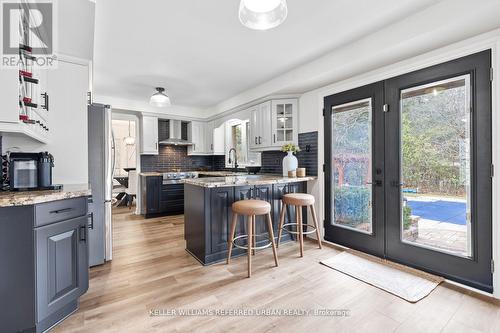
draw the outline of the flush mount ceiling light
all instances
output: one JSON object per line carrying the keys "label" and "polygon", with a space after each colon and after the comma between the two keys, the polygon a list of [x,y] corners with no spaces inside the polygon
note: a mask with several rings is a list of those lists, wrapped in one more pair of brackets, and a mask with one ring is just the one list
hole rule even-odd
{"label": "flush mount ceiling light", "polygon": [[152,95],[150,99],[150,105],[157,107],[163,107],[170,106],[171,104],[170,98],[164,93],[165,89],[161,87],[157,87],[155,88],[157,92]]}
{"label": "flush mount ceiling light", "polygon": [[248,28],[256,30],[266,30],[274,28],[278,26],[285,21],[288,13],[286,0],[240,0],[239,17],[241,23]]}

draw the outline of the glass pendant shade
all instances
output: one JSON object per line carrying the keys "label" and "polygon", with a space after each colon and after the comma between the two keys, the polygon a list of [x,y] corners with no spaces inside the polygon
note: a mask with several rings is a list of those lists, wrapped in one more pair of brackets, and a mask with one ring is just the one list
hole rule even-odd
{"label": "glass pendant shade", "polygon": [[157,92],[152,95],[150,99],[150,105],[157,107],[163,107],[170,106],[171,104],[170,98],[164,93],[165,89],[160,87],[156,87]]}
{"label": "glass pendant shade", "polygon": [[124,142],[125,144],[131,146],[129,145],[134,145],[135,143],[135,138],[133,137],[129,137],[131,136],[127,137],[124,140]]}
{"label": "glass pendant shade", "polygon": [[135,143],[135,137],[133,137],[132,138],[130,129],[131,125],[131,123],[129,120],[128,125],[128,136],[124,138],[124,143],[129,146],[134,145]]}
{"label": "glass pendant shade", "polygon": [[286,0],[240,0],[239,17],[241,23],[248,28],[256,30],[266,30],[274,28],[278,26],[285,21],[288,12]]}

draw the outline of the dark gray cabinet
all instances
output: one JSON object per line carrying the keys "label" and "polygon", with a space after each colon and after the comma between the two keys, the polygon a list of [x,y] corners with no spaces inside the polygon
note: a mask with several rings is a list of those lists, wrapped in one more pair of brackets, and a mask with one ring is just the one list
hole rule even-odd
{"label": "dark gray cabinet", "polygon": [[146,218],[162,215],[182,214],[184,210],[184,184],[163,184],[163,176],[142,176],[141,187],[142,185],[142,214],[144,214]]}
{"label": "dark gray cabinet", "polygon": [[216,253],[227,250],[227,245],[232,215],[231,205],[234,201],[234,195],[233,188],[229,187],[230,188],[216,188],[210,191],[210,249],[212,253]]}
{"label": "dark gray cabinet", "polygon": [[149,176],[147,177],[142,177],[141,185],[142,189],[141,193],[142,193],[141,201],[142,203],[142,210],[143,214],[147,217],[160,213],[160,202],[162,178],[161,176]]}
{"label": "dark gray cabinet", "polygon": [[0,296],[0,332],[43,332],[73,312],[78,308],[78,298],[88,290],[88,233],[87,196],[33,205],[0,208]]}
{"label": "dark gray cabinet", "polygon": [[160,209],[159,213],[168,215],[175,214],[182,214],[184,210],[184,184],[162,184],[160,187]]}
{"label": "dark gray cabinet", "polygon": [[35,229],[36,257],[37,320],[41,321],[50,315],[55,313],[69,303],[77,299],[88,290],[88,265],[87,240],[88,236],[86,216],[48,225]]}
{"label": "dark gray cabinet", "polygon": [[[188,184],[184,184],[185,208],[185,229],[186,249],[203,264],[211,264],[225,259],[227,255],[227,246],[232,218],[232,204],[236,201],[254,198],[267,201],[271,204],[271,213],[274,231],[276,237],[279,223],[279,214],[281,207],[281,198],[285,193],[307,192],[307,182],[296,183],[252,186],[243,186],[212,188],[206,188]],[[268,236],[267,224],[264,216],[257,216],[256,221],[256,233]],[[241,216],[237,222],[236,235],[246,234],[246,217]],[[286,222],[295,221],[295,210],[291,207]],[[233,248],[233,257],[246,253],[243,249]],[[268,242],[266,237],[258,237],[258,245]],[[290,234],[284,233],[282,241],[290,240]],[[307,217],[304,213],[304,223],[308,222]]]}

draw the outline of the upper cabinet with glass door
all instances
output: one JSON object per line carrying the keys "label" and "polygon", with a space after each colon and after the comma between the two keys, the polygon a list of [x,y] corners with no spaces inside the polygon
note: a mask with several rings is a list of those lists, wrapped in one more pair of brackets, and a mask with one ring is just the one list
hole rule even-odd
{"label": "upper cabinet with glass door", "polygon": [[276,99],[253,106],[250,110],[251,117],[250,122],[250,149],[256,151],[279,150],[282,145],[289,143],[298,144],[298,103],[297,99]]}
{"label": "upper cabinet with glass door", "polygon": [[285,144],[291,143],[298,144],[298,123],[297,119],[298,113],[298,103],[296,99],[284,99],[282,100],[273,100],[272,103],[271,119],[272,135],[272,147],[280,147]]}

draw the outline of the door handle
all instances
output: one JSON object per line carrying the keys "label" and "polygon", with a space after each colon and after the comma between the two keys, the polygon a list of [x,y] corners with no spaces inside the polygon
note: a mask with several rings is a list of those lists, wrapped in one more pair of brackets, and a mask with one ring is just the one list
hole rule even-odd
{"label": "door handle", "polygon": [[87,234],[86,236],[87,229],[87,225],[83,225],[81,226],[80,227],[80,241],[86,242],[87,240]]}
{"label": "door handle", "polygon": [[94,229],[94,215],[92,211],[89,215],[88,213],[89,222],[88,225],[89,229]]}
{"label": "door handle", "polygon": [[73,210],[73,208],[66,208],[64,209],[57,210],[51,211],[50,210],[50,214],[58,214],[68,212]]}
{"label": "door handle", "polygon": [[49,97],[47,93],[47,92],[43,93],[40,95],[42,96],[44,100],[44,103],[41,107],[47,111],[49,111]]}
{"label": "door handle", "polygon": [[365,183],[368,185],[381,186],[382,186],[382,181],[380,180],[376,180],[373,182],[369,182]]}
{"label": "door handle", "polygon": [[255,144],[258,144],[257,139],[257,135],[255,138]]}
{"label": "door handle", "polygon": [[261,136],[259,136],[259,144],[261,144]]}
{"label": "door handle", "polygon": [[273,142],[276,143],[276,134],[273,134]]}
{"label": "door handle", "polygon": [[394,187],[400,187],[404,186],[404,183],[403,183],[399,181],[391,181],[391,186]]}

